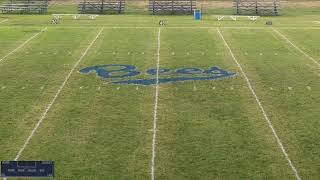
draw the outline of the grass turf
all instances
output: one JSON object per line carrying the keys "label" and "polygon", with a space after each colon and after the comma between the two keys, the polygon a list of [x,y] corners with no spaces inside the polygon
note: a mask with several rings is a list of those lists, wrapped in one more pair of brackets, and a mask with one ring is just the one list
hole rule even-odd
{"label": "grass turf", "polygon": [[[188,16],[178,16],[166,17],[136,15],[99,17],[96,21],[84,20],[76,21],[66,18],[57,26],[49,25],[50,16],[7,16],[8,21],[0,25],[0,57],[4,56],[45,26],[49,26],[47,30],[0,63],[0,160],[13,159],[70,70],[95,36],[101,26],[106,28],[75,71],[22,155],[20,159],[51,159],[56,161],[56,179],[150,179],[150,169],[154,98],[155,86],[114,85],[102,80],[94,74],[85,75],[78,72],[81,68],[102,64],[134,64],[142,73],[138,78],[148,78],[153,77],[144,73],[147,69],[156,68],[157,52],[157,23],[159,19],[168,19],[169,25],[161,30],[160,67],[174,69],[185,67],[196,67],[205,69],[214,66],[237,73],[235,77],[210,81],[198,81],[160,85],[159,96],[156,168],[156,179],[295,179],[294,175],[277,144],[273,135],[262,115],[238,68],[232,59],[217,32],[216,27],[220,28],[236,57],[242,65],[268,114],[294,165],[303,179],[318,179],[320,170],[318,122],[320,98],[319,67],[296,50],[263,23],[270,17],[263,18],[255,23],[243,20],[236,22],[229,21],[217,22],[213,16],[208,16],[201,22],[195,22]],[[272,18],[276,27],[298,46],[319,61],[318,30],[320,25],[312,22],[319,19],[318,15],[313,14],[294,18],[287,16]],[[120,26],[124,28],[109,28],[113,26]],[[129,27],[151,27],[138,29]]]}

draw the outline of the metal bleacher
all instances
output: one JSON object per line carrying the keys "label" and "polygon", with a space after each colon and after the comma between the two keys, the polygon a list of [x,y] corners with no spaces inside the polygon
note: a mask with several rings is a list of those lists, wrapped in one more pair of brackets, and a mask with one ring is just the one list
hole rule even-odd
{"label": "metal bleacher", "polygon": [[234,10],[236,15],[259,15],[257,16],[271,15],[276,16],[280,14],[280,4],[279,0],[234,0]]}
{"label": "metal bleacher", "polygon": [[46,13],[48,9],[48,6],[49,0],[9,0],[0,5],[0,11],[5,14],[13,13],[26,14],[34,13],[41,14]]}
{"label": "metal bleacher", "polygon": [[196,0],[149,0],[149,10],[150,14],[193,14],[193,13],[196,8]]}
{"label": "metal bleacher", "polygon": [[119,13],[119,14],[123,12],[125,8],[125,0],[84,0],[79,4],[78,8],[78,12],[81,14],[104,14],[115,13]]}

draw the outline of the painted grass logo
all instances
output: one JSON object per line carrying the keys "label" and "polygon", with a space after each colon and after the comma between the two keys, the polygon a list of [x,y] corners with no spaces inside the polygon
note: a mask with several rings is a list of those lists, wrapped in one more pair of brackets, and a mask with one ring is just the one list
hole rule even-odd
{"label": "painted grass logo", "polygon": [[[153,85],[157,83],[156,75],[157,73],[157,69],[150,69],[146,71],[146,74],[152,76],[149,78],[132,78],[138,76],[142,74],[136,67],[132,65],[114,64],[109,64],[105,65],[100,65],[88,67],[80,70],[79,72],[85,74],[89,74],[95,72],[97,76],[105,80],[110,80],[114,84],[122,84],[145,85]],[[171,83],[189,81],[213,80],[216,79],[231,77],[236,75],[236,73],[229,72],[222,69],[218,67],[214,66],[207,69],[207,70],[199,68],[180,68],[173,70],[174,69],[163,68],[159,69],[159,84]]]}

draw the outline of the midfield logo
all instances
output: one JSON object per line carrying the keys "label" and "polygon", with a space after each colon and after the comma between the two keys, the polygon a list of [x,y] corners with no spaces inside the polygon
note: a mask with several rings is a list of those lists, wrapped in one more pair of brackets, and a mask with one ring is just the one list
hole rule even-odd
{"label": "midfield logo", "polygon": [[[157,82],[156,74],[157,76],[157,69],[150,69],[145,72],[151,78],[145,78],[146,76],[142,78],[138,76],[142,74],[136,67],[132,65],[114,64],[108,64],[106,65],[100,65],[88,67],[80,70],[79,72],[85,74],[89,74],[95,72],[97,76],[105,80],[110,80],[114,84],[122,84],[145,85],[155,85]],[[215,66],[214,66],[207,69],[195,68],[194,67],[190,68],[183,68],[173,69],[163,68],[159,69],[159,76],[158,83],[161,84],[179,82],[188,81],[192,81],[211,80],[229,77],[235,76],[236,73],[229,72]]]}

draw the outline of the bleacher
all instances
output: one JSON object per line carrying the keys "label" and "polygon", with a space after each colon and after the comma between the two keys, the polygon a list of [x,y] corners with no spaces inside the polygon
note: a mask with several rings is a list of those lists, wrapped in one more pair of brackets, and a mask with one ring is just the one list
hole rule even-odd
{"label": "bleacher", "polygon": [[193,13],[196,8],[196,0],[149,0],[149,10],[150,14],[193,14]]}
{"label": "bleacher", "polygon": [[119,13],[119,14],[123,12],[125,8],[125,0],[84,0],[79,4],[78,11],[81,14],[104,14],[115,13]]}
{"label": "bleacher", "polygon": [[263,16],[267,15],[268,16],[273,15],[275,16],[280,14],[280,4],[279,0],[234,0],[234,10],[236,15],[254,15]]}
{"label": "bleacher", "polygon": [[49,0],[10,0],[0,5],[0,9],[2,13],[6,14],[10,13],[31,14],[35,13],[40,14],[46,13],[48,9],[48,6]]}

